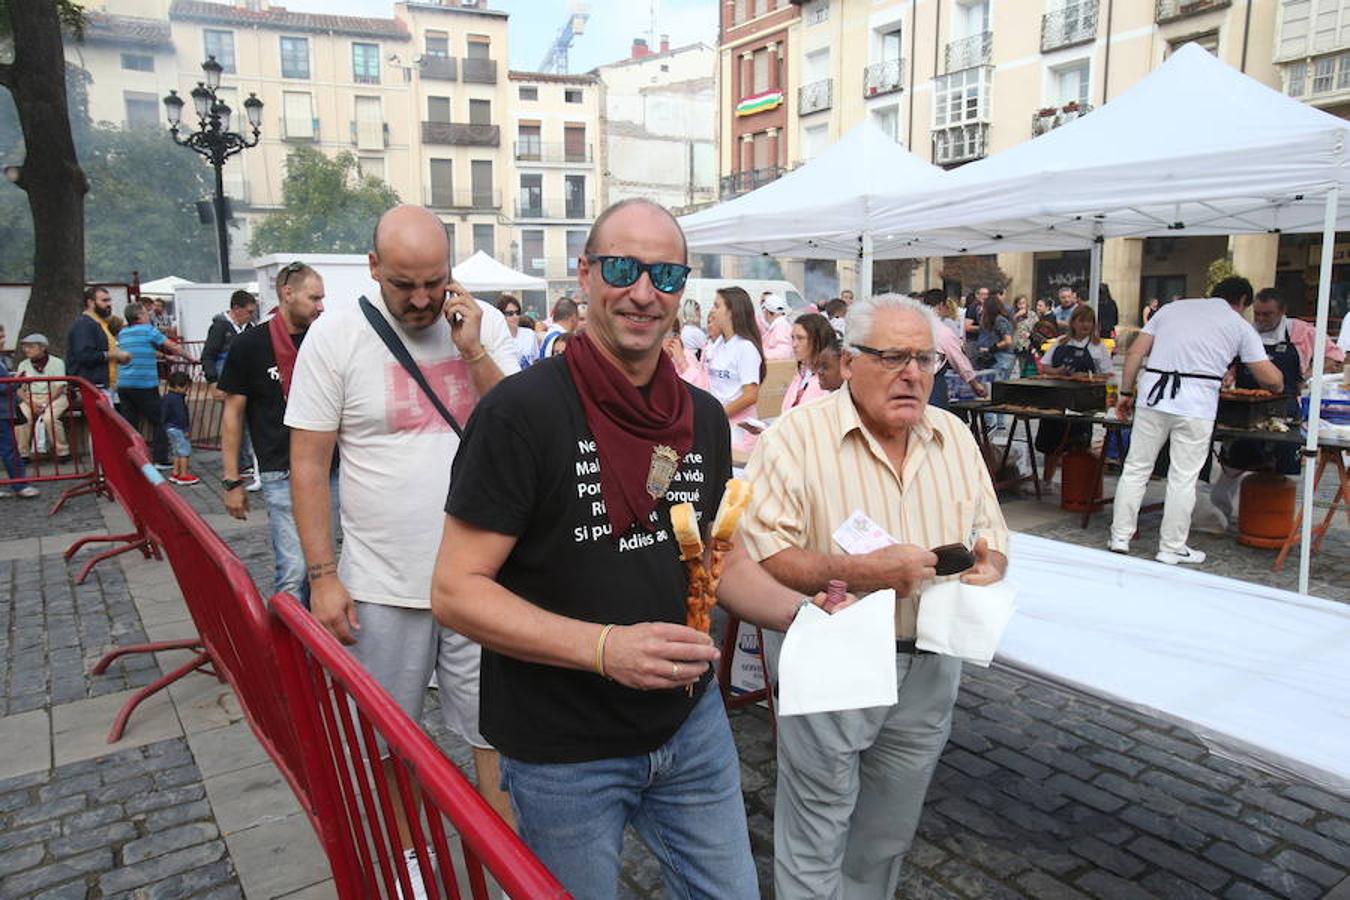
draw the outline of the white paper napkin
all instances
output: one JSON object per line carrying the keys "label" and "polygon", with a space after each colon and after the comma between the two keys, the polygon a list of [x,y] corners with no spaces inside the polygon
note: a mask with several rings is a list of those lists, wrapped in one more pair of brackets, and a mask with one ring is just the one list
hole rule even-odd
{"label": "white paper napkin", "polygon": [[967,585],[956,579],[931,586],[920,597],[917,622],[917,648],[958,658],[987,668],[995,653],[1005,628],[1015,611],[1016,587],[1005,580],[986,586]]}
{"label": "white paper napkin", "polygon": [[814,605],[801,609],[785,636],[779,661],[779,691],[775,712],[784,716],[894,705],[897,701],[897,682],[894,639],[895,591],[887,589],[870,594],[853,605],[831,616]]}

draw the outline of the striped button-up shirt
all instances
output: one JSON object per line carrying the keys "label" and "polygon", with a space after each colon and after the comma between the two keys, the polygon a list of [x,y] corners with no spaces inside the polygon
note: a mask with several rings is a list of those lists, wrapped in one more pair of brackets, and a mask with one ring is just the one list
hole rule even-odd
{"label": "striped button-up shirt", "polygon": [[[956,416],[931,406],[926,409],[922,422],[910,429],[902,472],[897,472],[877,439],[863,426],[847,386],[828,397],[789,411],[762,435],[747,468],[747,477],[755,490],[742,524],[742,539],[751,557],[761,561],[792,547],[823,554],[842,554],[845,550],[832,540],[834,532],[856,511],[862,511],[900,543],[930,548],[952,543],[972,545],[976,537],[985,537],[990,549],[1007,554],[1008,531],[986,467],[971,432]],[[918,597],[897,598],[896,635],[907,640],[915,635]]]}

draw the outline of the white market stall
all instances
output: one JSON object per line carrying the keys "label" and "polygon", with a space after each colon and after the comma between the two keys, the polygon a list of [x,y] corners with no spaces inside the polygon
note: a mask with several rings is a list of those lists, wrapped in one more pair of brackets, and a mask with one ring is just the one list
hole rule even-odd
{"label": "white market stall", "polygon": [[546,279],[522,273],[500,263],[481,250],[452,267],[452,279],[470,292],[547,290],[548,286]]}
{"label": "white market stall", "polygon": [[[691,251],[736,255],[762,255],[817,259],[860,259],[859,293],[870,293],[873,252],[871,242],[877,228],[878,198],[939,183],[947,173],[908,152],[869,119],[856,126],[818,156],[779,179],[738,198],[679,219]],[[917,256],[931,255],[919,247],[902,255]]]}
{"label": "white market stall", "polygon": [[[1350,226],[1350,209],[1340,209],[1340,194],[1350,183],[1346,154],[1350,123],[1291,99],[1234,70],[1193,43],[1103,108],[1038,138],[952,172],[925,189],[895,190],[876,214],[872,244],[878,257],[907,257],[926,253],[971,254],[1092,247],[1092,285],[1089,296],[1094,304],[1100,277],[1101,240],[1112,237],[1172,236],[1322,232],[1314,372],[1323,370],[1335,231]],[[1307,449],[1315,454],[1318,436],[1321,385],[1313,381]],[[1312,515],[1304,515],[1300,563],[1300,590],[1307,590]],[[1313,466],[1304,465],[1304,497],[1312,497]]]}
{"label": "white market stall", "polygon": [[190,280],[172,275],[142,283],[139,288],[140,295],[172,299],[175,291],[180,286],[194,284]]}

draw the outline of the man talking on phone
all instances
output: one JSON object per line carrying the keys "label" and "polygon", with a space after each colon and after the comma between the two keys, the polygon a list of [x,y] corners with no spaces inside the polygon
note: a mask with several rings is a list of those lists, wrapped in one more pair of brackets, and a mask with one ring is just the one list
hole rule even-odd
{"label": "man talking on phone", "polygon": [[[430,610],[431,576],[439,545],[451,463],[459,447],[458,431],[480,398],[504,377],[519,370],[507,322],[497,309],[470,296],[451,279],[448,242],[442,221],[423,207],[399,206],[384,214],[376,228],[368,267],[380,293],[353,307],[329,311],[312,326],[298,354],[285,419],[291,430],[291,477],[296,524],[306,560],[313,616],[343,642],[414,720],[419,721],[430,675],[436,673],[444,723],[474,746],[480,792],[509,819],[509,806],[497,788],[497,757],[478,731],[479,645],[435,622]],[[339,501],[344,541],[340,560],[335,553],[329,523],[329,470],[335,448],[340,457]]]}

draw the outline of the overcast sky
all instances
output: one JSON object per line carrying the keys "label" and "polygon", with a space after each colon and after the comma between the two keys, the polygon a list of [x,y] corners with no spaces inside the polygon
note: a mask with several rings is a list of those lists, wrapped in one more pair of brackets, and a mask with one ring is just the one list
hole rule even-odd
{"label": "overcast sky", "polygon": [[[669,33],[673,46],[699,41],[716,46],[718,0],[593,0],[589,4],[590,17],[583,34],[575,39],[569,53],[569,70],[576,73],[627,57],[634,37],[649,37],[655,10],[655,34]],[[510,13],[510,69],[537,70],[575,4],[574,0],[489,0],[489,7]],[[335,14],[382,17],[392,17],[393,0],[276,0],[276,4],[292,10]]]}

